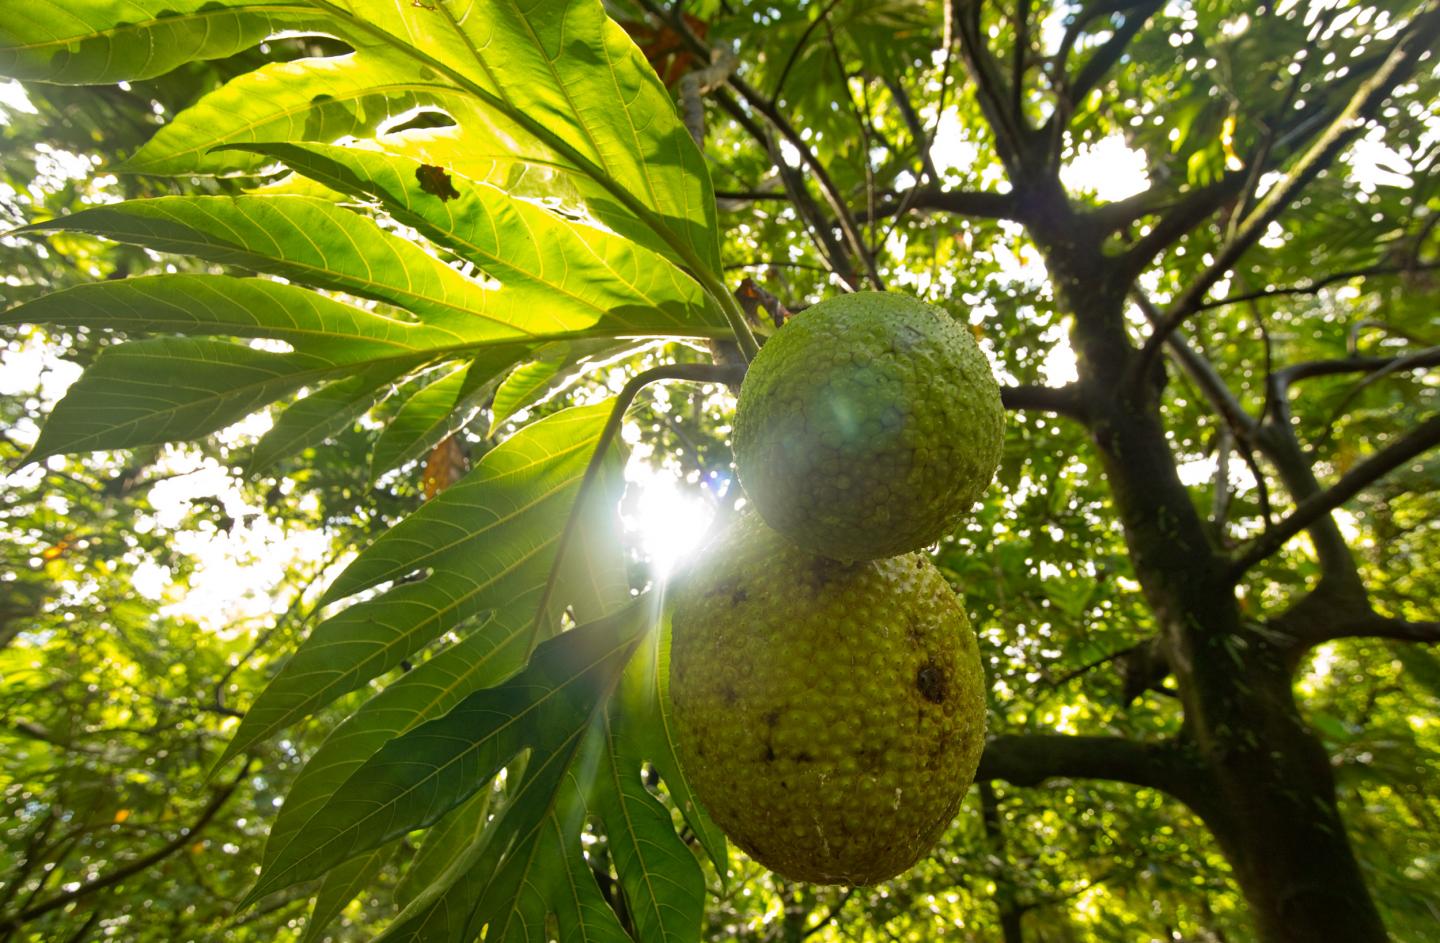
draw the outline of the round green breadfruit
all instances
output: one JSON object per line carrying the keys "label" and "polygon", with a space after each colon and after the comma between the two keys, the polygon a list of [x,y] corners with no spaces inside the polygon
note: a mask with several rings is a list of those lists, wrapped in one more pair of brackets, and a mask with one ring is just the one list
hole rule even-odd
{"label": "round green breadfruit", "polygon": [[988,486],[1001,459],[1003,412],[998,384],[969,330],[941,310],[900,294],[866,292],[830,298],[795,316],[770,338],[750,365],[738,398],[732,443],[741,484],[766,522],[806,550],[844,560],[876,559],[923,548],[950,532]]}
{"label": "round green breadfruit", "polygon": [[754,859],[787,878],[820,883],[871,884],[896,876],[925,855],[951,821],[975,774],[985,738],[984,685],[976,638],[954,593],[927,557],[916,554],[850,564],[803,552],[747,511],[713,542],[675,589],[669,683],[679,760],[696,795],[725,833]]}

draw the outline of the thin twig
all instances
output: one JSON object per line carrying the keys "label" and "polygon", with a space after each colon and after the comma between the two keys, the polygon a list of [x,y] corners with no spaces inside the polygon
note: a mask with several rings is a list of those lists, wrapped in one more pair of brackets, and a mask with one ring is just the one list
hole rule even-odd
{"label": "thin twig", "polygon": [[1330,488],[1301,502],[1291,514],[1253,540],[1232,562],[1229,573],[1232,580],[1239,580],[1250,568],[1279,550],[1288,540],[1307,528],[1316,520],[1339,507],[1362,490],[1393,470],[1440,443],[1440,416],[1433,416],[1407,434],[1355,466]]}
{"label": "thin twig", "polygon": [[1379,108],[1394,86],[1409,74],[1415,62],[1440,32],[1440,10],[1432,10],[1417,17],[1373,75],[1362,84],[1326,130],[1312,144],[1280,182],[1271,189],[1237,228],[1232,238],[1216,252],[1213,262],[1171,303],[1163,322],[1147,339],[1131,370],[1129,385],[1138,388],[1146,379],[1168,335],[1195,314],[1210,289],[1263,234],[1268,226],[1312,180],[1325,169],[1363,128],[1363,122]]}
{"label": "thin twig", "polygon": [[237,775],[214,795],[194,821],[163,846],[148,854],[127,863],[106,874],[87,881],[70,890],[29,906],[18,913],[0,920],[0,931],[10,932],[31,921],[119,883],[170,856],[193,840],[194,836],[210,823],[239,788],[251,770],[254,760],[248,757]]}

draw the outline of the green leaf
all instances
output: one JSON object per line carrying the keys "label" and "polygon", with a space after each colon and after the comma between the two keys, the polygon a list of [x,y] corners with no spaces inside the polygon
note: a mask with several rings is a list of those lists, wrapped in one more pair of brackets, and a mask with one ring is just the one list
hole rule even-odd
{"label": "green leaf", "polygon": [[275,857],[247,898],[247,902],[321,874],[338,864],[414,829],[428,826],[475,793],[523,749],[531,749],[531,770],[546,756],[562,751],[589,727],[598,706],[604,703],[648,624],[640,615],[647,605],[637,603],[608,619],[568,632],[539,646],[526,669],[507,683],[471,694],[442,718],[428,722],[392,740],[354,772],[300,834]]}
{"label": "green leaf", "polygon": [[169,337],[107,347],[54,408],[28,458],[34,462],[59,453],[142,446],[199,437],[234,423],[261,407],[308,384],[325,380],[347,368],[329,360],[302,353],[279,353],[214,339]]}
{"label": "green leaf", "polygon": [[330,145],[274,144],[242,148],[281,159],[294,170],[337,190],[377,199],[393,217],[476,264],[504,286],[500,292],[512,310],[529,312],[534,332],[557,336],[567,333],[721,335],[729,331],[723,316],[692,279],[661,257],[616,234],[564,218],[535,203],[516,199],[494,186],[404,156]]}
{"label": "green leaf", "polygon": [[[440,0],[423,5],[326,2],[340,31],[368,45],[380,42],[441,74],[486,107],[529,135],[530,140],[513,141],[505,150],[537,163],[554,165],[573,173],[592,212],[612,229],[684,265],[719,274],[719,236],[713,193],[704,159],[676,112],[673,100],[642,53],[619,25],[609,19],[600,0],[544,0],[526,5],[481,0]],[[486,129],[460,119],[467,132],[482,140]]]}
{"label": "green leaf", "polygon": [[375,446],[371,461],[371,479],[390,469],[419,458],[470,421],[479,409],[496,376],[513,360],[509,348],[495,352],[484,352],[468,363],[456,365],[428,383],[409,397],[386,426]]}
{"label": "green leaf", "polygon": [[285,29],[314,28],[315,12],[291,0],[248,0],[242,3],[226,3],[213,0],[28,0],[6,3],[0,10],[0,74],[23,80],[75,84],[101,84],[145,79],[160,75],[187,62],[228,57],[256,45],[270,35]]}
{"label": "green leaf", "polygon": [[323,441],[347,428],[388,392],[391,383],[420,364],[416,362],[382,362],[329,384],[292,404],[283,411],[273,426],[255,446],[247,469],[253,474],[262,473],[284,458]]}
{"label": "green leaf", "polygon": [[444,873],[481,837],[488,823],[495,793],[493,789],[483,789],[448,814],[438,823],[426,831],[423,841],[396,888],[395,899],[402,908],[416,899],[424,890],[440,881]]}
{"label": "green leaf", "polygon": [[262,152],[215,151],[216,146],[281,141],[334,141],[347,136],[364,136],[418,106],[440,103],[455,95],[455,87],[419,70],[412,61],[374,49],[357,54],[271,63],[236,78],[206,96],[165,125],[125,163],[126,171],[170,175],[260,170],[267,162]]}
{"label": "green leaf", "polygon": [[351,859],[330,871],[322,881],[311,915],[307,923],[300,943],[314,943],[322,939],[326,930],[352,900],[367,890],[400,847],[398,841]]}
{"label": "green leaf", "polygon": [[[563,940],[590,943],[630,943],[631,939],[602,895],[585,859],[579,854],[580,834],[584,821],[584,783],[575,771],[586,766],[585,758],[573,763],[561,785],[547,803],[532,800],[531,805],[547,810],[534,829],[525,830],[521,821],[511,828],[518,833],[516,844],[465,926],[466,935],[485,925],[487,938],[506,943],[540,943],[549,939],[548,918],[554,916],[556,934]],[[593,745],[584,753],[591,756],[598,751]],[[530,796],[544,797],[538,790]]]}
{"label": "green leaf", "polygon": [[533,618],[534,596],[523,598],[404,675],[368,701],[331,732],[297,776],[272,827],[262,861],[267,868],[300,835],[355,770],[393,738],[429,720],[443,715],[474,691],[499,683],[521,666]]}
{"label": "green leaf", "polygon": [[487,454],[469,474],[377,539],[342,573],[323,598],[326,603],[421,571],[425,579],[400,583],[381,596],[354,605],[319,625],[250,708],[225,755],[230,757],[398,664],[431,640],[489,608],[502,607],[537,591],[547,580],[559,534],[611,404],[603,403],[562,411],[524,429]]}
{"label": "green leaf", "polygon": [[[504,810],[477,841],[402,911],[375,943],[462,943],[476,939],[484,928],[488,940],[531,939],[545,930],[547,910],[555,910],[563,940],[629,941],[578,855],[584,787],[576,778],[572,768],[594,753],[598,739],[593,731],[578,730],[552,750],[528,764],[518,786],[510,793]],[[532,887],[540,893],[530,895],[522,908],[517,898]],[[511,934],[509,921],[519,917],[518,932]]]}
{"label": "green leaf", "polygon": [[532,312],[500,309],[502,292],[490,290],[426,253],[420,246],[384,231],[367,218],[319,199],[294,196],[246,196],[232,197],[164,197],[99,207],[27,227],[20,231],[79,231],[269,273],[316,286],[385,302],[415,313],[433,330],[448,333],[453,345],[526,340],[535,333],[526,326]]}
{"label": "green leaf", "polygon": [[[302,387],[330,384],[288,409],[256,451],[261,466],[332,434],[369,406],[381,388],[455,342],[453,334],[366,311],[296,287],[263,280],[201,275],[167,275],[85,285],[48,295],[5,313],[4,323],[35,322],[139,332],[151,330],[275,339],[294,347],[286,354],[218,340],[166,338],[108,347],[52,413],[34,457],[65,451],[126,447],[192,438],[213,432]],[[487,355],[494,361],[508,360],[522,349],[506,345]]]}
{"label": "green leaf", "polygon": [[607,354],[621,352],[627,348],[605,340],[553,342],[536,352],[536,359],[516,367],[497,388],[491,406],[490,436],[517,411],[545,398],[587,370],[597,367]]}
{"label": "green leaf", "polygon": [[669,619],[665,617],[660,627],[643,646],[627,668],[617,696],[624,719],[626,737],[634,743],[633,753],[651,761],[659,772],[672,800],[706,852],[722,885],[726,883],[729,870],[728,843],[723,833],[695,798],[674,751],[674,728],[668,689],[671,633]]}
{"label": "green leaf", "polygon": [[120,330],[127,332],[169,332],[188,335],[234,336],[280,340],[305,353],[338,359],[336,350],[346,351],[347,364],[389,357],[405,359],[455,342],[454,334],[343,303],[297,286],[262,279],[200,274],[172,274],[86,284],[49,294],[9,310],[0,319],[0,324],[36,323]]}
{"label": "green leaf", "polygon": [[604,741],[595,778],[588,793],[588,803],[605,824],[608,845],[640,942],[699,941],[703,912],[705,878],[695,857],[675,832],[670,814],[650,792],[641,780],[642,756],[639,743],[628,734],[623,709],[615,720],[604,724]]}

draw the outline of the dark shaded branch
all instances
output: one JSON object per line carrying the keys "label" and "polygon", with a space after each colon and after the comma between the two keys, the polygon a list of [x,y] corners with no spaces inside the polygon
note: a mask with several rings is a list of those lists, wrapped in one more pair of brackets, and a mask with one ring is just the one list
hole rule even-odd
{"label": "dark shaded branch", "polygon": [[[1235,446],[1250,469],[1256,483],[1257,495],[1263,519],[1269,524],[1271,517],[1271,505],[1268,484],[1255,456],[1254,445],[1257,440],[1258,423],[1241,405],[1209,360],[1191,346],[1182,331],[1177,330],[1166,340],[1166,348],[1171,357],[1197,386],[1203,396],[1229,428],[1234,437]],[[1153,324],[1158,324],[1162,316],[1145,294],[1137,289],[1132,294],[1145,317]]]}
{"label": "dark shaded branch", "polygon": [[[1256,421],[1241,405],[1212,364],[1189,344],[1183,333],[1176,331],[1166,340],[1167,348],[1175,361],[1200,389],[1205,397],[1239,439],[1249,439],[1257,425]],[[1152,324],[1159,324],[1164,316],[1142,291],[1136,290],[1131,294],[1143,314]]]}
{"label": "dark shaded branch", "polygon": [[1335,429],[1335,425],[1351,404],[1364,390],[1391,375],[1403,373],[1409,370],[1431,366],[1440,361],[1440,347],[1435,347],[1409,355],[1398,357],[1368,373],[1365,377],[1351,387],[1332,411],[1325,424],[1326,428],[1317,446],[1329,440]]}
{"label": "dark shaded branch", "polygon": [[[837,186],[812,149],[777,108],[774,101],[763,96],[738,75],[731,74],[726,82],[749,107],[762,116],[799,154],[802,161],[814,177],[847,243],[864,265],[869,279],[876,288],[884,289],[874,258],[861,238],[857,225]],[[683,19],[653,0],[639,0],[639,6],[674,30],[693,51],[708,61],[712,51],[691,29]],[[784,175],[786,167],[781,160],[777,165]],[[761,141],[767,141],[769,136],[762,136]]]}
{"label": "dark shaded branch", "polygon": [[745,190],[738,191],[732,190],[716,190],[714,194],[717,200],[752,201],[774,201],[789,202],[792,198],[788,193],[781,191]]}
{"label": "dark shaded branch", "polygon": [[1002,404],[1009,410],[1033,410],[1054,413],[1084,422],[1086,417],[1082,394],[1077,384],[1070,384],[1063,387],[1050,387],[1033,385],[1001,387]]}
{"label": "dark shaded branch", "polygon": [[1197,313],[1234,304],[1271,297],[1315,294],[1327,286],[1354,278],[1404,274],[1440,268],[1440,261],[1400,266],[1386,266],[1380,265],[1335,273],[1302,285],[1249,292],[1225,297],[1202,305],[1195,309]]}
{"label": "dark shaded branch", "polygon": [[26,924],[55,910],[63,908],[121,882],[134,875],[140,873],[182,849],[215,818],[243,783],[251,768],[253,761],[248,758],[237,775],[214,795],[194,821],[161,847],[106,874],[83,883],[73,889],[28,906],[17,914],[0,919],[0,931],[11,932]]}
{"label": "dark shaded branch", "polygon": [[1433,347],[1413,354],[1392,358],[1355,357],[1302,362],[1290,365],[1276,372],[1276,381],[1283,393],[1290,385],[1301,380],[1320,377],[1358,373],[1394,372],[1401,369],[1414,369],[1440,366],[1440,347]]}
{"label": "dark shaded branch", "polygon": [[1133,39],[1155,13],[1164,6],[1163,0],[1143,0],[1127,8],[1113,11],[1123,16],[1123,22],[1100,48],[1088,58],[1068,87],[1068,95],[1072,102],[1082,99],[1101,81],[1120,60]]}
{"label": "dark shaded branch", "polygon": [[923,178],[935,185],[940,184],[940,177],[930,154],[929,134],[925,130],[909,96],[898,78],[888,75],[884,80],[885,85],[895,103],[919,153]]}
{"label": "dark shaded branch", "polygon": [[1171,791],[1175,786],[1176,749],[1169,744],[1144,742],[1116,736],[1079,736],[1052,734],[999,735],[988,742],[980,762],[976,780],[1001,779],[1018,786],[1036,786],[1050,779],[1062,778],[1103,779]]}
{"label": "dark shaded branch", "polygon": [[21,736],[48,744],[64,750],[92,754],[103,754],[103,749],[90,744],[77,743],[71,738],[56,733],[38,723],[23,719],[14,719],[8,725],[11,731]]}
{"label": "dark shaded branch", "polygon": [[1279,550],[1291,538],[1320,518],[1339,507],[1362,490],[1393,470],[1440,443],[1440,416],[1433,416],[1396,441],[1358,464],[1327,490],[1302,501],[1290,515],[1252,541],[1233,561],[1229,574],[1236,581],[1250,568]]}
{"label": "dark shaded branch", "polygon": [[1030,27],[1031,5],[1030,0],[1016,0],[1017,6],[1014,22],[1016,38],[1012,52],[1011,87],[1012,100],[1010,106],[1011,112],[1018,116],[1023,115],[1023,89],[1030,50]]}
{"label": "dark shaded branch", "polygon": [[983,114],[995,137],[996,150],[1013,180],[1024,180],[1033,131],[1026,125],[1021,115],[1010,110],[1010,90],[986,44],[980,21],[982,0],[952,0],[953,20],[961,51],[975,86],[977,100]]}
{"label": "dark shaded branch", "polygon": [[831,13],[841,0],[831,0],[806,27],[792,49],[777,79],[771,94],[772,99],[778,100],[790,73],[816,29],[825,23]]}
{"label": "dark shaded branch", "polygon": [[839,900],[832,905],[822,919],[816,924],[805,931],[801,936],[802,941],[808,939],[830,924],[834,920],[853,897],[857,891],[858,887],[849,887]]}
{"label": "dark shaded branch", "polygon": [[[907,191],[897,199],[890,199],[876,205],[873,219],[883,219],[913,210],[939,210],[972,217],[1021,220],[1022,208],[1015,194],[972,191],[943,191],[931,186]],[[869,212],[863,210],[855,214],[860,222],[872,222]]]}
{"label": "dark shaded branch", "polygon": [[855,221],[839,189],[813,150],[772,102],[764,99],[740,77],[732,76],[729,83],[754,110],[763,116],[798,153],[802,161],[811,172],[846,241],[865,267],[868,278],[875,287],[883,290],[883,283],[879,275],[874,257],[862,239]]}
{"label": "dark shaded branch", "polygon": [[1311,644],[1342,638],[1378,638],[1419,643],[1440,643],[1440,621],[1427,620],[1414,621],[1383,616],[1373,612],[1359,618],[1325,626],[1314,637],[1307,637],[1306,641]]}
{"label": "dark shaded branch", "polygon": [[[1149,231],[1124,252],[1121,265],[1132,275],[1144,270],[1164,250],[1181,239],[1230,200],[1235,198],[1245,186],[1246,174],[1233,172],[1212,183],[1192,189],[1173,202]],[[1114,210],[1108,207],[1096,213],[1108,211],[1102,218],[1115,229],[1153,211],[1142,204],[1133,205],[1136,215],[1126,220],[1119,208],[1124,204],[1116,204]]]}
{"label": "dark shaded branch", "polygon": [[1216,254],[1213,262],[1171,303],[1163,323],[1148,338],[1131,371],[1131,386],[1142,385],[1167,336],[1198,310],[1210,289],[1262,235],[1267,227],[1314,178],[1318,176],[1361,131],[1365,120],[1372,118],[1394,86],[1409,76],[1420,56],[1432,46],[1440,32],[1440,9],[1432,9],[1417,17],[1374,73],[1362,83],[1345,107],[1296,162],[1281,181],[1264,196]]}
{"label": "dark shaded branch", "polygon": [[1097,668],[1102,667],[1117,660],[1123,659],[1141,647],[1150,644],[1150,640],[1145,640],[1107,654],[1069,671],[1053,679],[1047,680],[1047,685],[1052,688],[1061,686]]}
{"label": "dark shaded branch", "polygon": [[1003,943],[1023,943],[1023,911],[1016,906],[1014,882],[1007,866],[1011,856],[1007,853],[1005,830],[998,799],[992,780],[982,779],[976,783],[981,802],[981,821],[989,852],[989,864],[995,885],[994,896],[1002,931]]}
{"label": "dark shaded branch", "polygon": [[764,148],[779,176],[787,194],[815,244],[820,257],[832,273],[853,290],[859,285],[850,259],[806,186],[802,176],[782,160],[768,132],[758,124],[734,97],[723,91],[716,91],[712,96],[718,105],[725,111]]}

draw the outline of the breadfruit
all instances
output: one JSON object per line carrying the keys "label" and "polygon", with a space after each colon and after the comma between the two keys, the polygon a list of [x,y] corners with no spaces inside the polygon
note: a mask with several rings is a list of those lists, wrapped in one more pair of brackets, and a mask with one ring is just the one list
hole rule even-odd
{"label": "breadfruit", "polygon": [[926,854],[952,819],[973,778],[983,745],[985,700],[977,642],[961,604],[929,558],[916,554],[850,564],[805,553],[747,511],[709,545],[675,587],[669,684],[679,760],[696,795],[725,833],[750,856],[786,878],[819,883],[871,884],[901,873]]}
{"label": "breadfruit", "polygon": [[750,366],[739,393],[732,443],[740,482],[766,522],[806,550],[844,560],[874,559],[919,549],[949,533],[991,482],[1002,452],[1003,412],[998,386],[988,362],[968,330],[943,311],[901,294],[868,292],[830,298],[796,315],[768,340]]}

